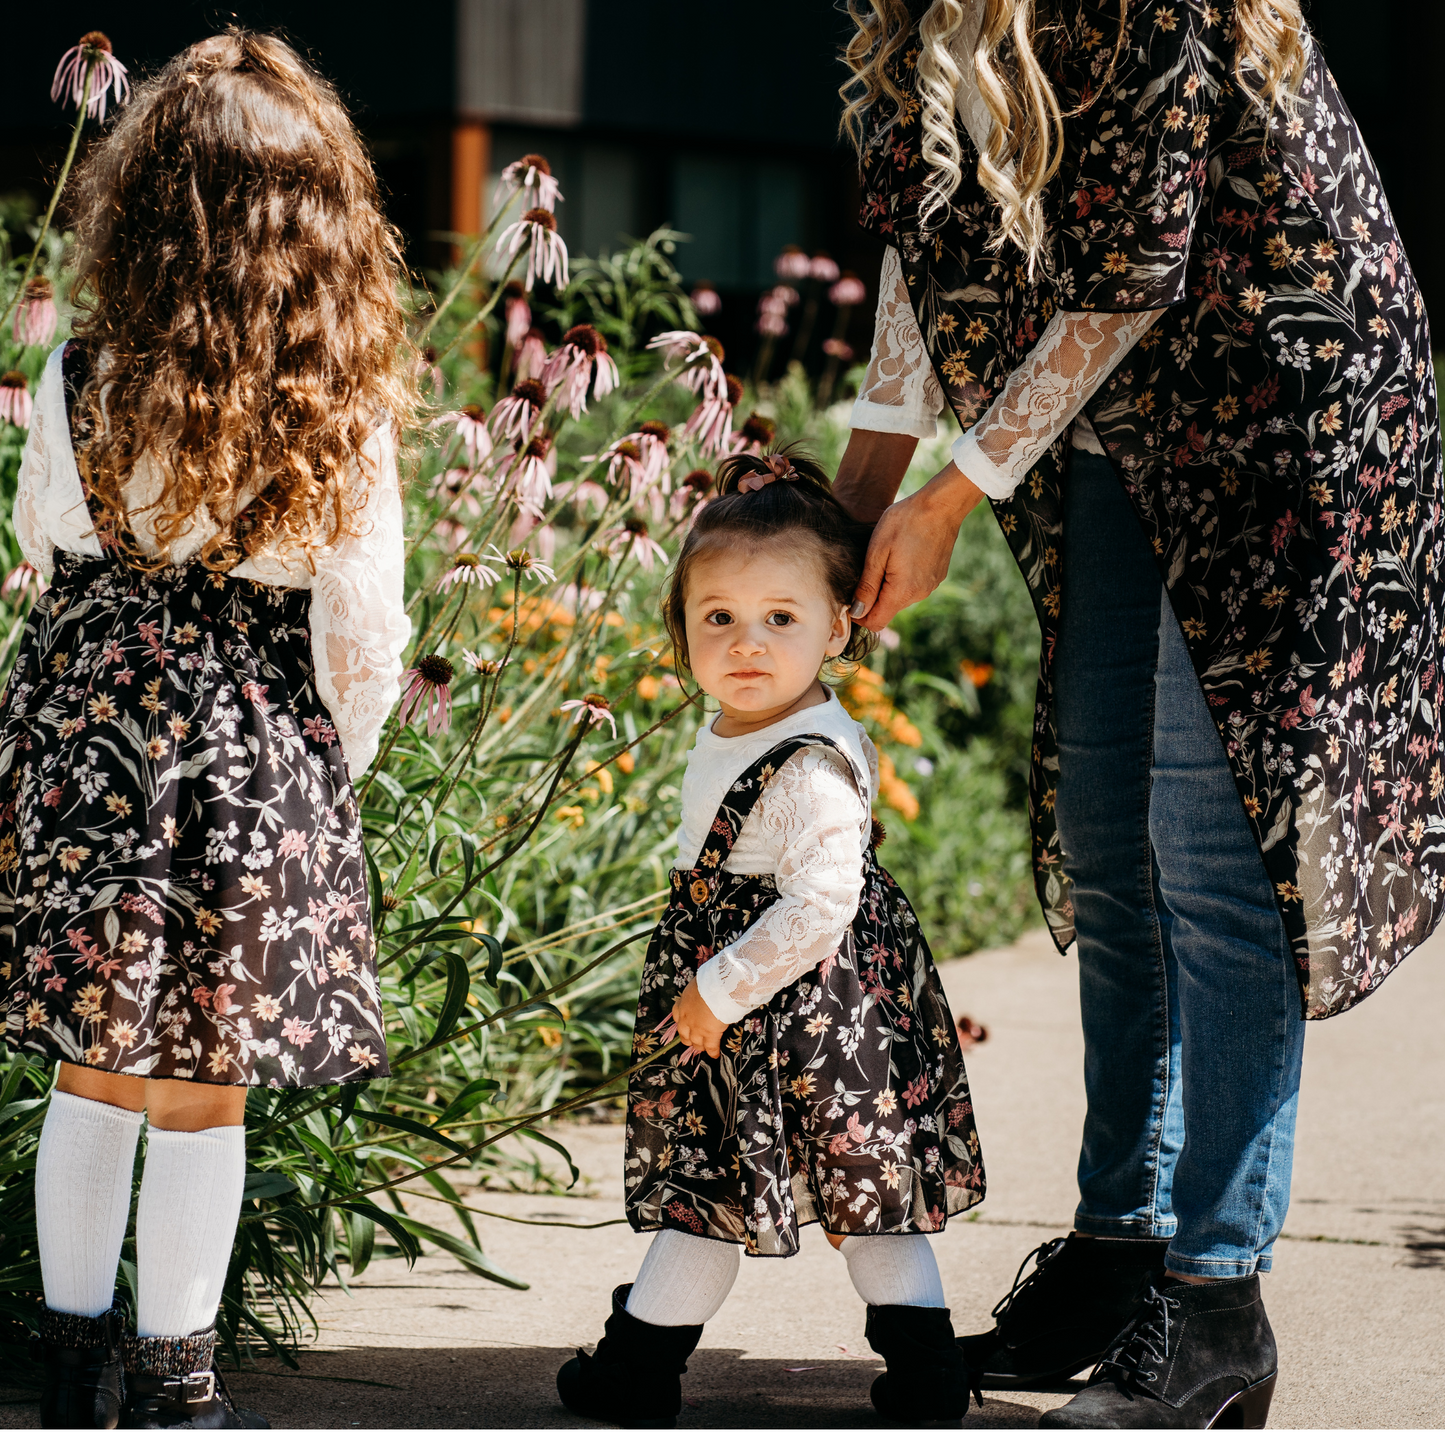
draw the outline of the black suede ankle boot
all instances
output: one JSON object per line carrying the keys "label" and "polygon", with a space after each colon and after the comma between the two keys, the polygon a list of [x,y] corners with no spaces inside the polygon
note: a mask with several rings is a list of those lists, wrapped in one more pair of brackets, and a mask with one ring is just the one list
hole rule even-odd
{"label": "black suede ankle boot", "polygon": [[612,1296],[612,1313],[605,1326],[605,1334],[591,1355],[579,1348],[577,1356],[563,1365],[557,1377],[557,1390],[564,1406],[578,1415],[618,1424],[626,1428],[673,1428],[682,1406],[680,1377],[687,1371],[686,1361],[698,1345],[704,1326],[654,1326],[627,1313],[625,1306],[632,1284],[618,1285]]}
{"label": "black suede ankle boot", "polygon": [[38,1357],[45,1367],[41,1401],[41,1426],[46,1429],[115,1429],[119,1423],[125,1399],[124,1376],[121,1348],[126,1316],[118,1300],[111,1309],[97,1317],[75,1316],[43,1308],[39,1324]]}
{"label": "black suede ankle boot", "polygon": [[124,1342],[128,1402],[123,1429],[270,1429],[268,1422],[256,1412],[236,1407],[213,1360],[217,1334],[213,1327],[184,1336],[138,1338],[130,1335]]}
{"label": "black suede ankle boot", "polygon": [[970,1394],[969,1370],[955,1338],[948,1309],[893,1305],[867,1307],[865,1334],[870,1346],[883,1357],[888,1369],[872,1382],[871,1397],[877,1412],[889,1421],[923,1427],[957,1428],[968,1409]]}
{"label": "black suede ankle boot", "polygon": [[[986,1388],[1015,1389],[1069,1377],[1095,1364],[1133,1314],[1139,1299],[1163,1265],[1168,1240],[1104,1239],[1072,1235],[1039,1245],[1021,1264],[1013,1288],[992,1311],[998,1325],[984,1334],[959,1337],[959,1344],[978,1384]],[[1035,1260],[1035,1268],[1025,1279],[1024,1270]]]}
{"label": "black suede ankle boot", "polygon": [[1041,1416],[1038,1427],[1059,1429],[1264,1428],[1277,1376],[1276,1346],[1260,1295],[1258,1274],[1194,1284],[1167,1278],[1147,1292],[1136,1314],[1096,1368],[1086,1387],[1066,1405]]}

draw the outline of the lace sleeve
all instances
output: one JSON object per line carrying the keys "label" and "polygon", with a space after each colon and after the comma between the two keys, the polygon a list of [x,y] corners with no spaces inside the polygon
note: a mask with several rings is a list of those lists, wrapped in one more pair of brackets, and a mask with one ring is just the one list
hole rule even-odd
{"label": "lace sleeve", "polygon": [[310,612],[318,694],[329,709],[354,778],[362,775],[374,759],[381,729],[400,692],[400,658],[412,628],[404,607],[404,547],[403,514],[390,426],[378,430],[364,451],[371,470],[363,481],[368,496],[357,527],[361,535],[349,536],[318,559]]}
{"label": "lace sleeve", "polygon": [[65,413],[63,389],[57,353],[47,365],[37,388],[27,437],[21,457],[13,514],[14,531],[23,556],[43,577],[48,577],[52,567],[54,541],[45,523],[45,501],[50,487],[54,448],[63,447],[69,452],[71,444]]}
{"label": "lace sleeve", "polygon": [[886,250],[880,277],[874,339],[868,368],[850,417],[851,428],[931,439],[936,433],[936,419],[944,407],[943,394],[919,328],[903,276],[898,251],[891,246]]}
{"label": "lace sleeve", "polygon": [[857,913],[863,885],[863,834],[869,811],[847,766],[828,749],[809,748],[793,755],[764,793],[755,816],[766,837],[775,842],[778,854],[774,875],[780,897],[736,941],[702,965],[697,974],[698,989],[710,1009],[724,1023],[737,1022],[834,952]]}
{"label": "lace sleeve", "polygon": [[1006,500],[1036,461],[1054,441],[1163,311],[1126,313],[1057,312],[1022,366],[1014,371],[985,415],[952,446],[953,459],[959,470],[992,499]]}

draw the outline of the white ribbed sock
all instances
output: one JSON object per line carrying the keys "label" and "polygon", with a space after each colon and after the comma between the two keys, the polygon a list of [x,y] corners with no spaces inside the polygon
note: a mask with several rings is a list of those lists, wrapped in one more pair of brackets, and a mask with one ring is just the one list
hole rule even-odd
{"label": "white ribbed sock", "polygon": [[137,1336],[185,1336],[210,1326],[218,1308],[239,1216],[245,1172],[245,1129],[238,1125],[188,1132],[150,1129],[136,1221],[138,1288]]}
{"label": "white ribbed sock", "polygon": [[740,1248],[727,1242],[685,1234],[675,1230],[662,1230],[655,1235],[627,1299],[626,1312],[650,1324],[665,1326],[702,1325],[713,1317],[726,1299],[739,1269]]}
{"label": "white ribbed sock", "polygon": [[119,1258],[128,1222],[136,1145],[142,1117],[141,1113],[56,1090],[51,1097],[38,1148],[35,1172],[37,1228],[45,1301],[51,1310],[94,1318],[112,1307]]}
{"label": "white ribbed sock", "polygon": [[846,1261],[852,1285],[865,1303],[873,1305],[901,1305],[943,1309],[945,1302],[941,1279],[929,1238],[916,1235],[851,1236],[843,1240],[840,1251]]}

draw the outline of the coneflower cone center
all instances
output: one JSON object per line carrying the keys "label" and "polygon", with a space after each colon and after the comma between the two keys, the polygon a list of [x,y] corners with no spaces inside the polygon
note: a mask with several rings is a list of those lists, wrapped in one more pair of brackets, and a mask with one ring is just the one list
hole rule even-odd
{"label": "coneflower cone center", "polygon": [[440,655],[430,654],[417,659],[414,665],[416,671],[426,682],[436,687],[448,686],[452,682],[455,670],[452,663]]}
{"label": "coneflower cone center", "polygon": [[556,231],[556,220],[552,211],[539,207],[528,210],[523,216],[522,221],[541,226],[550,231]]}
{"label": "coneflower cone center", "polygon": [[516,384],[512,390],[513,396],[539,407],[545,404],[547,397],[546,389],[539,380],[528,378]]}
{"label": "coneflower cone center", "polygon": [[90,31],[81,37],[79,44],[83,51],[97,51],[107,55],[113,53],[112,43],[104,33],[99,31]]}

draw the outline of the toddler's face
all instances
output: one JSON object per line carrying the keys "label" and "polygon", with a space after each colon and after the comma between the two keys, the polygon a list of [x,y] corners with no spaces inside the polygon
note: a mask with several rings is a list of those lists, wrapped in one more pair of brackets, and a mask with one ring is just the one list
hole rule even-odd
{"label": "toddler's face", "polygon": [[834,602],[827,589],[821,564],[804,550],[795,548],[743,550],[725,546],[697,558],[691,565],[684,613],[692,674],[706,693],[718,700],[724,711],[745,721],[787,707],[812,686],[825,659],[840,654],[851,634],[846,608]]}

